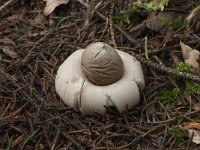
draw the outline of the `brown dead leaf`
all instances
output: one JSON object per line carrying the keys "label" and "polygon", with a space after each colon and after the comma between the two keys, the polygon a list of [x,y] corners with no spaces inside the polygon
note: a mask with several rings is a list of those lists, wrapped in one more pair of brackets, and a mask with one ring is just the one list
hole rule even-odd
{"label": "brown dead leaf", "polygon": [[14,23],[18,23],[22,18],[20,17],[23,17],[19,14],[15,14],[13,15],[8,17],[7,20],[8,20]]}
{"label": "brown dead leaf", "polygon": [[200,123],[192,122],[187,125],[183,127],[181,125],[180,127],[183,131],[187,131],[188,133],[188,135],[191,139],[192,138],[193,143],[200,144]]}
{"label": "brown dead leaf", "polygon": [[47,22],[45,17],[42,13],[38,13],[38,15],[34,18],[33,23],[36,25],[40,25],[44,26],[46,23]]}
{"label": "brown dead leaf", "polygon": [[200,130],[200,123],[192,122],[187,125],[188,128],[192,128],[195,129]]}
{"label": "brown dead leaf", "polygon": [[189,55],[189,54],[192,50],[193,49],[189,46],[180,41],[180,45],[182,50],[182,54],[184,59],[188,59]]}
{"label": "brown dead leaf", "polygon": [[11,48],[7,46],[1,48],[0,46],[0,48],[4,54],[5,54],[13,58],[17,58],[17,53],[13,50],[11,50]]}
{"label": "brown dead leaf", "polygon": [[198,60],[200,57],[200,53],[199,51],[194,49],[194,50],[189,46],[185,44],[182,42],[180,42],[181,47],[182,51],[182,54],[186,64],[190,65],[195,73],[200,73],[200,66]]}
{"label": "brown dead leaf", "polygon": [[169,52],[171,53],[169,54],[173,63],[176,65],[178,65],[180,63],[179,60],[174,51],[171,51],[173,52]]}
{"label": "brown dead leaf", "polygon": [[200,72],[200,68],[198,60],[200,55],[200,52],[196,50],[192,50],[189,54],[189,58],[185,60],[185,63],[191,66],[192,66],[193,70],[193,72],[199,73]]}
{"label": "brown dead leaf", "polygon": [[44,9],[44,12],[43,12],[45,16],[47,16],[52,13],[54,9],[58,6],[62,4],[66,4],[70,1],[68,0],[43,0],[46,1],[46,5]]}
{"label": "brown dead leaf", "polygon": [[188,132],[190,139],[193,134],[193,138],[192,139],[193,143],[200,144],[200,131],[198,130],[193,129],[189,129]]}
{"label": "brown dead leaf", "polygon": [[26,139],[26,134],[23,134],[17,137],[17,138],[13,140],[12,145],[13,147],[17,145],[18,144],[19,144],[24,141],[25,137]]}
{"label": "brown dead leaf", "polygon": [[200,111],[200,103],[196,103],[195,105],[194,103],[194,110],[199,111]]}

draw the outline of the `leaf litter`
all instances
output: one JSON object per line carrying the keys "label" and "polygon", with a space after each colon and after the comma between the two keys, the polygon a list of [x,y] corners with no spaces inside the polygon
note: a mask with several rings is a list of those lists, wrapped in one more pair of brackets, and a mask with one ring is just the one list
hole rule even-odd
{"label": "leaf litter", "polygon": [[[170,131],[180,125],[184,127],[186,123],[198,123],[200,116],[198,104],[200,103],[198,94],[192,93],[189,100],[183,95],[179,97],[179,102],[175,108],[169,108],[169,105],[155,99],[159,90],[163,87],[167,89],[186,86],[183,78],[174,79],[175,77],[166,73],[171,71],[165,67],[175,70],[176,66],[171,59],[170,53],[180,61],[183,60],[180,44],[180,40],[193,49],[200,50],[199,41],[199,36],[194,31],[191,35],[188,31],[187,27],[170,31],[168,30],[163,34],[157,30],[145,28],[139,28],[137,25],[148,20],[148,15],[140,7],[136,15],[141,19],[133,24],[120,26],[113,18],[114,38],[110,37],[109,17],[111,6],[113,1],[108,1],[94,2],[94,7],[87,8],[91,4],[86,1],[81,0],[67,1],[48,1],[48,3],[42,0],[29,2],[16,0],[2,0],[0,12],[5,11],[1,13],[0,32],[0,114],[0,149],[10,148],[17,149],[115,149],[199,149],[198,141],[190,142],[193,138],[188,133],[188,137],[179,142],[178,133],[170,134]],[[131,110],[121,114],[112,108],[105,108],[109,110],[105,116],[89,117],[83,117],[80,112],[74,110],[64,105],[55,92],[53,80],[59,65],[72,53],[76,50],[85,47],[89,44],[96,41],[102,41],[107,43],[113,45],[112,39],[116,40],[117,48],[131,54],[135,53],[142,57],[146,79],[146,88],[142,95],[141,102]],[[130,1],[123,1],[117,0],[114,4],[114,8],[113,16],[118,16],[119,12],[128,10],[131,5]],[[185,132],[192,131],[192,135],[198,138],[199,128],[190,125]],[[145,37],[148,37],[147,45],[148,49],[148,60],[145,59],[144,42]],[[196,3],[191,5],[187,4],[183,5],[192,7],[185,13],[189,15],[190,10],[194,9],[200,4]],[[143,30],[135,36],[129,33],[130,29]],[[172,4],[175,1],[169,1],[168,9],[174,9]],[[166,72],[163,74],[158,64],[162,64]],[[93,14],[89,17],[89,21],[85,27],[85,18],[87,22],[88,20],[86,13]],[[182,8],[183,4],[177,2],[174,6]],[[155,71],[153,67],[149,67],[148,64],[155,66],[160,71]],[[134,22],[134,15],[129,17],[131,22]],[[74,18],[61,20],[70,16]],[[189,76],[194,75],[190,73]]]}

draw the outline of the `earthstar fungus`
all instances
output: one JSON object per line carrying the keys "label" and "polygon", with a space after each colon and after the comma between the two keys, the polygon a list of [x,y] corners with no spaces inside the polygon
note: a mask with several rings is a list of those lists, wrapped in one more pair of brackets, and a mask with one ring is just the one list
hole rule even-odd
{"label": "earthstar fungus", "polygon": [[85,48],[87,49],[81,49],[76,51],[65,60],[63,64],[59,68],[56,77],[55,81],[55,85],[56,91],[63,101],[67,105],[74,108],[75,110],[79,109],[83,115],[92,115],[99,114],[104,115],[106,111],[105,106],[112,106],[116,107],[119,112],[123,112],[127,109],[131,108],[139,102],[140,98],[140,92],[144,89],[145,85],[144,81],[144,77],[140,62],[138,61],[132,56],[120,50],[116,50],[109,45],[105,43],[101,42],[97,42],[90,45]]}

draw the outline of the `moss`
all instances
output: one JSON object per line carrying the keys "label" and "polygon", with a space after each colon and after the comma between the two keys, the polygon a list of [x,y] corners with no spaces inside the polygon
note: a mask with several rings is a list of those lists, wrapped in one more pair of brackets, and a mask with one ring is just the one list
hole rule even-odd
{"label": "moss", "polygon": [[[199,84],[192,81],[186,80],[185,83],[185,88],[183,90],[183,95],[199,94],[200,94],[200,86]],[[192,71],[192,67],[182,62],[176,67],[177,71],[184,72],[190,72]]]}
{"label": "moss", "polygon": [[187,81],[184,82],[185,86],[177,87],[165,88],[161,88],[157,93],[156,99],[163,103],[165,105],[169,106],[169,108],[173,108],[177,106],[182,104],[181,97],[193,95],[193,94],[200,95],[200,86],[199,84],[192,81],[185,80]]}
{"label": "moss", "polygon": [[184,94],[185,95],[197,94],[200,95],[200,85],[197,83],[190,81],[185,81],[185,85],[186,85],[185,89]]}
{"label": "moss", "polygon": [[176,68],[177,71],[184,72],[191,72],[192,71],[192,67],[188,65],[183,62],[181,62],[181,64],[180,62]]}
{"label": "moss", "polygon": [[[156,99],[163,103],[165,105],[169,106],[169,108],[173,108],[177,106],[182,104],[181,97],[187,96],[191,96],[191,95],[195,94],[199,96],[200,94],[200,85],[197,83],[190,80],[183,80],[181,85],[176,85],[176,83],[180,83],[179,84],[181,83],[176,81],[178,81],[178,79],[174,77],[173,79],[173,77],[169,79],[171,79],[175,86],[176,87],[161,88],[157,93]],[[177,71],[186,72],[191,72],[192,70],[192,68],[183,62],[179,64],[176,69]]]}
{"label": "moss", "polygon": [[187,134],[183,131],[181,129],[173,128],[169,131],[169,135],[170,135],[176,139],[178,143],[182,142],[183,141],[187,138]]}
{"label": "moss", "polygon": [[124,11],[121,11],[119,15],[114,17],[115,22],[119,25],[121,26],[126,25],[130,25],[131,23],[131,17],[138,12],[138,10],[136,6],[135,5],[131,5],[133,6],[128,10]]}
{"label": "moss", "polygon": [[181,103],[180,98],[180,96],[181,92],[179,88],[162,88],[158,91],[157,98],[156,96],[157,100],[161,101],[164,105],[168,105],[170,107],[168,108],[173,108],[179,104]]}
{"label": "moss", "polygon": [[[115,22],[119,25],[122,26],[127,25],[131,25],[129,24],[133,23],[131,20],[132,17],[139,12],[139,8],[142,8],[142,12],[146,14],[146,13],[149,14],[153,11],[160,10],[164,10],[164,7],[168,5],[169,0],[162,0],[158,2],[157,0],[152,0],[154,1],[148,2],[142,1],[140,5],[140,2],[136,2],[132,3],[132,4],[131,8],[125,11],[126,10],[121,11],[119,15],[114,17]],[[176,24],[179,23],[179,20],[178,21],[174,23]],[[179,25],[181,24],[177,24]]]}
{"label": "moss", "polygon": [[160,18],[161,24],[162,25],[171,29],[175,31],[177,30],[185,27],[184,18],[180,16],[178,18],[174,20],[170,18],[164,17],[162,17]]}

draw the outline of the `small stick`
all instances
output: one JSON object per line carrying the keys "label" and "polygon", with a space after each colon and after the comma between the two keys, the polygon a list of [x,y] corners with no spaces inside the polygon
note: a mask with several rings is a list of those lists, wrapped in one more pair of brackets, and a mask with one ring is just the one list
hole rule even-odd
{"label": "small stick", "polygon": [[112,18],[114,10],[114,5],[115,5],[113,1],[110,2],[112,2],[111,7],[110,16],[109,14],[109,19],[110,31],[112,42],[114,46],[115,49],[117,49],[117,44],[115,38],[115,34],[113,26],[113,16]]}
{"label": "small stick", "polygon": [[147,35],[145,38],[145,53],[146,59],[149,59],[148,55],[148,51],[147,40]]}
{"label": "small stick", "polygon": [[162,66],[158,64],[144,58],[139,55],[134,53],[135,52],[131,51],[130,54],[135,57],[142,63],[147,66],[154,68],[154,69],[162,72],[165,73],[172,75],[174,75],[181,78],[186,79],[187,79],[198,82],[199,84],[200,82],[200,76],[195,75],[190,73],[184,72],[180,72],[168,67]]}
{"label": "small stick", "polygon": [[12,4],[15,0],[10,0],[6,2],[1,6],[0,7],[0,12],[8,6]]}
{"label": "small stick", "polygon": [[51,147],[51,150],[54,150],[56,145],[57,140],[58,141],[60,133],[61,128],[60,125],[58,129],[55,137],[53,143]]}
{"label": "small stick", "polygon": [[[124,36],[124,38],[125,36],[127,40],[131,43],[135,45],[136,44],[136,40],[132,38],[129,34],[120,27],[115,24],[113,24],[114,27],[121,32]],[[98,11],[96,9],[96,14],[102,19],[106,21],[107,19],[107,17],[106,17]]]}

